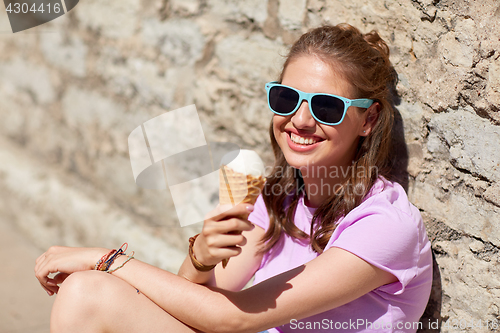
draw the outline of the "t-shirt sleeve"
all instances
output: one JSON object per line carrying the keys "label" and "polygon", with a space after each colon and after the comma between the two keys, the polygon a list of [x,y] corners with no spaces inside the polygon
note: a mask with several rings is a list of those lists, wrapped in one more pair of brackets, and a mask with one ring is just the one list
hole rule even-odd
{"label": "t-shirt sleeve", "polygon": [[268,231],[267,230],[269,226],[269,218],[265,204],[262,195],[260,195],[257,199],[256,203],[254,205],[254,210],[253,212],[249,214],[248,220],[255,225],[260,227],[266,231]]}
{"label": "t-shirt sleeve", "polygon": [[391,273],[397,278],[398,282],[382,286],[377,289],[395,295],[402,293],[407,285],[416,276],[418,259],[420,251],[418,218],[421,220],[420,214],[413,215],[393,206],[389,201],[382,199],[370,198],[375,199],[364,203],[345,217],[338,225],[326,248],[337,247],[350,252],[376,267]]}

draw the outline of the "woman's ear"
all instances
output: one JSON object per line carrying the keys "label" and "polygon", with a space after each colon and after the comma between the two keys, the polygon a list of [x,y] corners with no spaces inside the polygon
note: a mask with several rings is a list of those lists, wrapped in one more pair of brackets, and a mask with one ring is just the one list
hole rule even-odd
{"label": "woman's ear", "polygon": [[381,106],[379,102],[374,102],[366,111],[364,115],[365,115],[364,122],[361,128],[361,133],[358,134],[361,136],[368,136],[371,132],[377,122]]}

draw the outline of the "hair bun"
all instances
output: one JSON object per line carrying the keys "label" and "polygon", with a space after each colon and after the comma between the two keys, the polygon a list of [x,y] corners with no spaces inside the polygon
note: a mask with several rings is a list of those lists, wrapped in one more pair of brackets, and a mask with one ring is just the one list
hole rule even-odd
{"label": "hair bun", "polygon": [[372,31],[363,35],[364,40],[380,53],[386,62],[389,62],[390,50],[387,44],[386,43],[380,36],[375,30]]}

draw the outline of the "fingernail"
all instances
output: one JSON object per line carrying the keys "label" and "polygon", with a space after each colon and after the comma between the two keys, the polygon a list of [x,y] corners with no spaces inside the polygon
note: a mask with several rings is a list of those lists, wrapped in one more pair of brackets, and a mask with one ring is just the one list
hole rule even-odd
{"label": "fingernail", "polygon": [[254,206],[249,205],[245,207],[247,208],[246,209],[251,212],[254,210]]}

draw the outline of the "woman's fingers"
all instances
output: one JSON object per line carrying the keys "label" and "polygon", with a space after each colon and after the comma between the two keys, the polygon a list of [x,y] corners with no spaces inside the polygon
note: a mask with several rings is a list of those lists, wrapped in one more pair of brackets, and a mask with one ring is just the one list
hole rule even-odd
{"label": "woman's fingers", "polygon": [[52,279],[54,283],[55,282],[56,285],[60,284],[71,274],[63,273],[59,273]]}
{"label": "woman's fingers", "polygon": [[49,278],[49,274],[57,272],[57,270],[53,271],[48,267],[47,262],[44,266],[44,264],[37,264],[38,266],[35,270],[35,277],[37,278],[39,282],[46,291],[54,291],[53,287],[57,285],[52,284],[52,285],[49,283],[51,279]]}
{"label": "woman's fingers", "polygon": [[227,205],[218,205],[216,209],[210,213],[211,217],[206,219],[216,220],[218,221],[233,217],[239,216],[246,217],[253,211],[254,207],[253,205],[246,203],[241,203],[235,206]]}
{"label": "woman's fingers", "polygon": [[202,232],[195,242],[193,250],[197,260],[206,265],[216,264],[225,259],[238,255],[241,251],[240,247],[246,245],[246,239],[242,234],[243,231],[249,231],[254,229],[254,225],[247,220],[248,214],[253,211],[253,205],[247,203],[245,204],[239,204],[235,206],[227,205],[220,205],[206,217]]}
{"label": "woman's fingers", "polygon": [[41,283],[40,284],[43,290],[44,289],[50,297],[51,296],[55,293],[46,287]]}
{"label": "woman's fingers", "polygon": [[214,233],[206,237],[202,234],[196,239],[193,250],[196,258],[203,264],[208,265],[216,264],[224,259],[238,255],[241,251],[240,247],[245,245],[247,241],[243,235],[239,234],[222,234]]}
{"label": "woman's fingers", "polygon": [[254,225],[248,221],[243,219],[237,218],[231,218],[226,220],[216,221],[206,221],[202,233],[207,237],[213,234],[241,234],[242,231],[249,231],[254,229]]}
{"label": "woman's fingers", "polygon": [[217,237],[212,237],[207,239],[206,241],[207,245],[211,248],[224,248],[229,247],[244,246],[247,242],[245,237],[242,235],[235,234],[237,235],[220,235]]}
{"label": "woman's fingers", "polygon": [[51,287],[56,287],[64,281],[70,274],[64,273],[58,273],[52,278],[48,278],[47,281],[47,285]]}
{"label": "woman's fingers", "polygon": [[211,254],[216,258],[222,258],[217,261],[218,262],[219,262],[223,259],[228,259],[226,258],[234,257],[240,254],[242,250],[241,247],[233,246],[234,247],[215,248],[211,250]]}
{"label": "woman's fingers", "polygon": [[35,275],[43,289],[51,296],[58,291],[58,286],[51,283],[52,278],[51,280],[48,276],[50,274],[48,273],[44,275],[44,271],[42,267],[37,270],[35,270]]}

